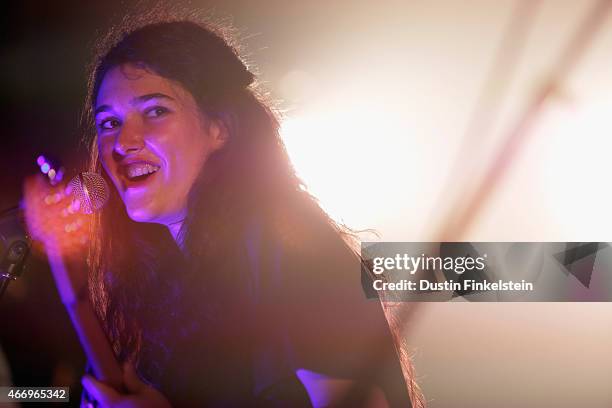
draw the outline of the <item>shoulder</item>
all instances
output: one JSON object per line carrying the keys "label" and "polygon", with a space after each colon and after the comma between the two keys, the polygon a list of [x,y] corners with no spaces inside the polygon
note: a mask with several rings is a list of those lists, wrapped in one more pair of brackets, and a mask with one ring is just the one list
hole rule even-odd
{"label": "shoulder", "polygon": [[304,297],[310,301],[314,295],[322,299],[325,294],[329,294],[329,300],[340,295],[348,290],[352,290],[355,296],[361,299],[363,293],[360,286],[362,274],[360,257],[351,247],[341,232],[325,217],[324,213],[317,214],[310,208],[299,208],[294,207],[276,212],[268,217],[251,221],[248,225],[245,240],[250,265],[256,279],[263,279],[269,284],[290,293],[292,304]]}
{"label": "shoulder", "polygon": [[[309,218],[300,219],[280,214],[271,224],[253,224],[250,241],[253,262],[252,267],[257,277],[257,283],[259,304],[264,312],[259,316],[266,322],[260,326],[269,328],[268,332],[275,334],[271,342],[276,344],[276,349],[270,354],[293,373],[301,369],[323,374],[330,377],[356,380],[380,384],[387,394],[387,386],[392,383],[394,387],[403,387],[403,377],[388,324],[379,301],[367,298],[362,286],[363,273],[360,259],[332,226],[319,221],[304,222]],[[370,378],[372,360],[381,356],[380,365],[376,367],[376,372],[385,373],[384,377]]]}

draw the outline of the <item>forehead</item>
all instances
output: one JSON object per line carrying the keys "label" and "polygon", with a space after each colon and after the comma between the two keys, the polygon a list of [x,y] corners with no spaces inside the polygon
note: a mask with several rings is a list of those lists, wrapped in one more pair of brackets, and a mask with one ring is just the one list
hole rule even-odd
{"label": "forehead", "polygon": [[135,97],[148,94],[161,93],[170,96],[178,101],[187,102],[193,101],[191,95],[178,83],[160,76],[148,69],[131,64],[125,64],[111,69],[105,74],[98,91],[96,102],[96,106],[104,104],[121,103]]}

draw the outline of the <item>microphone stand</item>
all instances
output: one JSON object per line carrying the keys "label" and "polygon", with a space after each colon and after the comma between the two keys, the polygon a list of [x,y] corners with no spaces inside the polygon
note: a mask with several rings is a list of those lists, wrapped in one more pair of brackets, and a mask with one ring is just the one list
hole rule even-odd
{"label": "microphone stand", "polygon": [[17,279],[21,274],[30,251],[30,242],[20,220],[20,214],[19,207],[15,206],[5,210],[0,213],[0,300],[6,290],[10,282]]}

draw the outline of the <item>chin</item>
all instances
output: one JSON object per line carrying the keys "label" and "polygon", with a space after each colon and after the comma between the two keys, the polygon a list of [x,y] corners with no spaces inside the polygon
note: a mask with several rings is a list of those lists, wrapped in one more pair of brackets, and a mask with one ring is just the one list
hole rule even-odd
{"label": "chin", "polygon": [[178,211],[174,212],[170,211],[160,211],[159,209],[144,207],[131,208],[127,207],[128,217],[135,222],[152,223],[167,225],[173,223],[180,219],[184,218],[184,212]]}
{"label": "chin", "polygon": [[158,216],[153,212],[149,209],[142,208],[138,208],[132,209],[128,208],[127,211],[129,218],[136,222],[145,222],[150,223],[157,222]]}

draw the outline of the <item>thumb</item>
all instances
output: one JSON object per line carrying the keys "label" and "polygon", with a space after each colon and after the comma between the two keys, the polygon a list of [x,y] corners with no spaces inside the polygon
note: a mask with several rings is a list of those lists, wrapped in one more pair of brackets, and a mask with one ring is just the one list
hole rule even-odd
{"label": "thumb", "polygon": [[96,380],[89,375],[85,375],[82,379],[82,385],[91,396],[96,401],[103,407],[111,406],[119,397],[119,393],[109,386],[101,382]]}
{"label": "thumb", "polygon": [[147,386],[139,377],[133,365],[127,362],[123,366],[124,379],[124,383],[127,389],[131,393],[137,393],[142,390]]}

